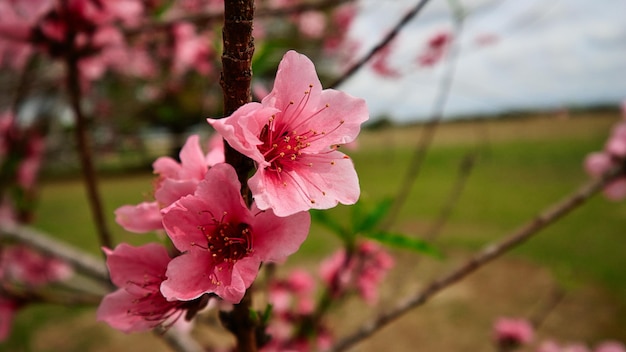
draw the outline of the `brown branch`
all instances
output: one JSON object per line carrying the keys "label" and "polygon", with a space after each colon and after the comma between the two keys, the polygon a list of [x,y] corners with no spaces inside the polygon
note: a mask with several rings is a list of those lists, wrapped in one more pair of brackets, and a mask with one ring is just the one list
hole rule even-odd
{"label": "brown branch", "polygon": [[76,125],[75,128],[75,137],[77,145],[77,152],[79,156],[86,190],[92,217],[95,223],[100,245],[110,248],[113,246],[111,235],[108,228],[105,217],[100,193],[98,187],[98,182],[93,162],[93,158],[90,143],[88,142],[87,129],[87,120],[83,112],[81,105],[81,97],[80,76],[78,67],[79,55],[72,49],[75,41],[75,34],[69,31],[66,40],[68,50],[65,55],[66,77],[66,81],[70,103],[75,116]]}
{"label": "brown branch", "polygon": [[497,243],[488,245],[463,264],[445,275],[433,281],[423,289],[399,304],[387,312],[364,324],[356,331],[338,342],[330,351],[334,352],[343,351],[365,339],[403,315],[412,309],[424,304],[433,296],[449,286],[459,281],[491,261],[526,241],[541,230],[554,223],[581,205],[592,196],[601,190],[611,181],[625,172],[624,167],[616,167],[599,179],[592,180],[582,186],[575,192],[561,201],[548,208],[533,219]]}
{"label": "brown branch", "polygon": [[[223,68],[220,81],[223,90],[224,100],[224,115],[228,116],[251,100],[251,93],[250,86],[252,75],[252,58],[254,51],[254,43],[252,35],[252,30],[254,14],[254,0],[225,0],[224,5],[223,47],[222,62]],[[256,328],[258,324],[249,314],[252,306],[251,287],[240,303],[235,305],[232,312],[222,314],[222,321],[230,331],[234,334],[237,341],[237,351],[244,352],[257,352]],[[252,201],[247,184],[248,176],[253,169],[252,160],[241,154],[225,143],[225,160],[235,168],[242,188],[240,192],[249,206]]]}
{"label": "brown branch", "polygon": [[28,245],[43,253],[57,258],[67,263],[76,270],[104,284],[110,285],[109,277],[107,269],[102,261],[87,253],[56,240],[45,234],[29,227],[12,224],[0,223],[0,239],[6,239],[15,240]]}
{"label": "brown branch", "polygon": [[368,62],[376,54],[391,42],[399,33],[402,28],[422,10],[429,0],[420,0],[415,7],[405,14],[405,15],[387,35],[361,59],[353,65],[340,77],[331,84],[328,88],[335,88],[341,84],[349,78]]}

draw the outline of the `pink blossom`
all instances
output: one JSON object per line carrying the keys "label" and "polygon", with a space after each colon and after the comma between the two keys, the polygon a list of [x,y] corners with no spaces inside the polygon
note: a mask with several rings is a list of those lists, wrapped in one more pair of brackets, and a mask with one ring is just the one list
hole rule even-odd
{"label": "pink blossom", "polygon": [[163,210],[163,224],[174,245],[184,254],[173,259],[167,270],[167,279],[161,286],[162,293],[169,299],[192,300],[205,293],[214,293],[230,303],[238,303],[257,275],[261,261],[280,261],[296,251],[307,236],[310,224],[310,216],[306,211],[282,218],[275,216],[271,210],[263,212],[258,210],[254,204],[251,210],[247,208],[240,194],[240,186],[234,169],[228,164],[217,164],[206,173],[205,178],[198,186],[194,194],[182,198]]}
{"label": "pink blossom", "polygon": [[163,246],[153,243],[135,247],[123,243],[117,246],[114,250],[104,249],[107,256],[107,265],[109,269],[112,281],[119,289],[105,296],[97,310],[97,320],[106,322],[112,327],[127,333],[150,330],[160,325],[167,327],[174,323],[182,314],[185,302],[166,300],[160,292],[159,288],[165,277],[166,269],[170,259],[166,250]]}
{"label": "pink blossom", "polygon": [[440,32],[431,37],[428,42],[425,50],[418,58],[418,63],[422,66],[432,66],[439,62],[443,57],[453,38],[451,34],[447,32]]}
{"label": "pink blossom", "polygon": [[159,175],[154,194],[156,201],[152,202],[143,202],[136,205],[125,205],[115,210],[116,222],[129,232],[141,233],[163,229],[161,221],[162,217],[160,210],[186,195],[193,194],[198,184],[204,177],[210,166],[224,161],[223,143],[220,135],[215,135],[209,142],[210,151],[205,155],[199,143],[199,136],[193,134],[187,140],[180,153],[181,163],[170,157],[160,157],[153,164],[154,172]]}
{"label": "pink blossom", "polygon": [[346,262],[346,250],[338,251],[328,259],[322,262],[320,269],[320,275],[327,285],[335,297],[341,296],[351,289],[355,289],[366,302],[373,305],[378,299],[378,287],[388,271],[394,266],[394,259],[383,248],[371,241],[367,241],[362,243]]}
{"label": "pink blossom", "polygon": [[190,69],[195,69],[201,74],[205,75],[209,73],[211,69],[210,60],[207,59],[211,53],[209,45],[209,40],[204,36],[198,36],[193,25],[189,23],[180,22],[173,27],[173,31],[175,43],[174,45],[173,72],[177,75],[181,75]]}
{"label": "pink blossom", "polygon": [[350,158],[337,150],[337,145],[351,143],[359,133],[361,124],[369,118],[364,100],[353,97],[345,93],[331,89],[323,90],[311,61],[304,55],[289,50],[285,55],[279,66],[273,90],[259,103],[248,103],[237,110],[228,118],[207,120],[233,148],[254,160],[258,167],[257,172],[247,181],[259,209],[272,209],[277,216],[286,216],[312,208],[321,209],[331,208],[338,203],[353,204],[357,201],[360,191],[357,174]]}
{"label": "pink blossom", "polygon": [[316,11],[306,11],[299,16],[298,21],[298,26],[301,32],[306,36],[310,38],[321,38],[324,34],[325,29],[326,25],[326,18],[322,12]]}
{"label": "pink blossom", "polygon": [[58,259],[44,255],[24,245],[13,245],[4,247],[0,249],[0,280],[4,282],[15,282],[34,287],[41,286],[51,282],[67,280],[73,274],[73,270],[64,262]]}
{"label": "pink blossom", "polygon": [[391,78],[395,78],[401,75],[399,71],[391,66],[389,62],[389,58],[392,52],[392,48],[391,43],[381,49],[374,57],[372,63],[372,68],[374,72],[383,77]]}
{"label": "pink blossom", "polygon": [[[626,162],[626,122],[622,122],[614,127],[603,151],[590,153],[586,158],[584,162],[584,168],[591,177],[598,178],[613,168]],[[610,200],[617,201],[626,198],[626,175],[621,175],[613,180],[604,188],[603,192],[606,198]]]}
{"label": "pink blossom", "polygon": [[626,348],[623,343],[616,341],[606,341],[601,343],[595,347],[594,352],[626,352]]}
{"label": "pink blossom", "polygon": [[272,283],[269,289],[269,300],[273,306],[273,312],[276,314],[286,314],[295,308],[295,313],[301,315],[310,314],[313,312],[315,303],[313,298],[315,285],[314,280],[309,273],[303,270],[293,270],[286,280],[278,280]]}
{"label": "pink blossom", "polygon": [[517,346],[531,342],[533,338],[534,332],[532,325],[527,320],[523,319],[499,318],[495,323],[493,328],[494,338],[499,345],[508,345]]}

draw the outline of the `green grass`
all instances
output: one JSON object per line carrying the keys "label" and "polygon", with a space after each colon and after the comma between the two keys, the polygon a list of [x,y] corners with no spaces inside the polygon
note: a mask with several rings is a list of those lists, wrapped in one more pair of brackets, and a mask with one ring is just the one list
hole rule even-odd
{"label": "green grass", "polygon": [[[393,228],[417,236],[435,219],[455,182],[460,162],[469,153],[474,153],[476,162],[458,202],[438,241],[443,250],[474,250],[511,232],[542,210],[570,193],[587,180],[581,166],[586,153],[601,148],[611,125],[619,115],[585,116],[566,121],[550,119],[527,119],[455,123],[442,126]],[[549,267],[565,285],[595,284],[608,288],[626,308],[626,240],[624,236],[624,221],[626,217],[626,204],[609,202],[599,196],[511,253]],[[359,150],[347,152],[353,159],[360,177],[363,201],[371,203],[396,194],[420,132],[420,127],[409,126],[378,131],[364,131]],[[82,184],[79,180],[46,182],[42,187],[40,206],[35,226],[94,254],[100,254]],[[135,204],[150,197],[153,175],[147,174],[102,178],[101,189],[115,240],[137,243],[153,240],[154,236],[128,234],[115,224],[112,211],[123,204]],[[291,261],[316,259],[328,254],[338,242],[315,223],[301,251]],[[21,340],[32,322],[45,320],[41,311],[34,308],[18,319],[17,334]],[[349,211],[347,207],[339,207],[330,211],[333,216],[344,218]]]}

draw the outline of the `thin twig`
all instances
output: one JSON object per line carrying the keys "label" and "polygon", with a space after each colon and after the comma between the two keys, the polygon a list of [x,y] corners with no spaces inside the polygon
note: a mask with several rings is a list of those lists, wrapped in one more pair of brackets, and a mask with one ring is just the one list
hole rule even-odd
{"label": "thin twig", "polygon": [[422,305],[439,292],[464,278],[486,264],[519,245],[523,243],[541,230],[554,223],[581,205],[592,196],[604,188],[610,181],[623,174],[625,170],[621,167],[615,167],[601,178],[589,181],[572,194],[549,208],[499,242],[488,245],[463,264],[445,275],[433,281],[423,289],[399,304],[387,312],[364,324],[355,332],[339,341],[330,351],[335,352],[344,351],[367,338],[388,324],[394,321],[412,309]]}
{"label": "thin twig", "polygon": [[464,189],[470,174],[473,169],[474,163],[476,158],[475,154],[467,154],[463,159],[460,164],[456,180],[451,190],[445,203],[441,209],[434,223],[425,233],[423,238],[426,240],[431,241],[435,239],[439,234],[452,213]]}
{"label": "thin twig", "polygon": [[113,244],[111,235],[109,231],[103,209],[102,200],[98,187],[98,181],[93,162],[91,147],[88,141],[87,130],[87,121],[81,106],[81,98],[80,75],[78,65],[79,58],[76,52],[72,49],[74,45],[76,35],[72,31],[68,31],[66,42],[68,50],[65,56],[66,76],[66,81],[70,103],[75,116],[76,125],[75,128],[75,137],[77,145],[77,152],[80,158],[82,172],[92,217],[95,223],[100,245],[108,248],[112,248]]}
{"label": "thin twig", "polygon": [[341,84],[349,78],[368,62],[376,54],[391,42],[399,33],[402,28],[422,10],[429,0],[420,0],[416,6],[408,12],[405,15],[387,35],[361,59],[350,67],[343,75],[330,84],[329,88],[335,88]]}
{"label": "thin twig", "polygon": [[108,285],[110,285],[109,277],[107,268],[101,260],[83,251],[56,240],[45,234],[29,227],[13,224],[2,223],[0,226],[0,238],[15,240],[30,246],[45,254],[58,258],[72,266],[76,270],[90,277]]}
{"label": "thin twig", "polygon": [[393,204],[386,219],[381,226],[384,229],[389,229],[395,221],[408,197],[413,185],[421,170],[421,167],[424,161],[437,129],[443,117],[444,110],[447,102],[452,85],[460,50],[460,42],[459,37],[462,30],[463,20],[463,16],[455,16],[456,26],[449,53],[446,56],[445,67],[433,106],[432,118],[424,125],[419,139],[403,180],[399,187]]}

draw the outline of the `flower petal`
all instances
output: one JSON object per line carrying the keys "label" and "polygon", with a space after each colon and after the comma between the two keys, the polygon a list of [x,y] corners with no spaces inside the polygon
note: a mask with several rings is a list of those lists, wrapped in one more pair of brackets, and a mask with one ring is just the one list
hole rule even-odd
{"label": "flower petal", "polygon": [[118,224],[128,231],[138,233],[143,233],[156,230],[159,230],[163,228],[161,215],[159,206],[157,202],[143,202],[134,206],[132,205],[125,205],[115,210],[116,219],[115,219]]}

